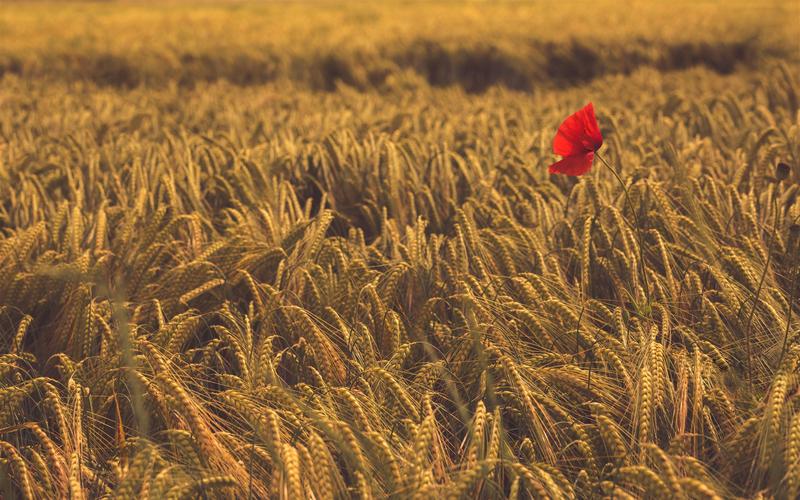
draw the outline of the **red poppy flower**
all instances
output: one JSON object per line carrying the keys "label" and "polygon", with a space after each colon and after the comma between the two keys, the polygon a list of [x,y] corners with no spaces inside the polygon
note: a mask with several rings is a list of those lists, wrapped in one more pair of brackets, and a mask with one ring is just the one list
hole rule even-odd
{"label": "red poppy flower", "polygon": [[561,124],[553,141],[553,151],[565,158],[549,166],[549,174],[558,173],[573,176],[578,176],[584,174],[590,169],[593,162],[595,152],[602,146],[603,141],[595,115],[593,104],[590,102],[583,108],[570,116]]}

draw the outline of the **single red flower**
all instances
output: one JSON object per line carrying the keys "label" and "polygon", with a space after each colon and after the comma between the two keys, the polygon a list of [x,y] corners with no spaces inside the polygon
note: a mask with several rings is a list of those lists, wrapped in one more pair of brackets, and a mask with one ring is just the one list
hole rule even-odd
{"label": "single red flower", "polygon": [[593,104],[589,102],[585,107],[568,117],[559,127],[553,142],[553,152],[564,157],[563,159],[551,165],[548,170],[552,174],[558,173],[573,176],[578,176],[587,172],[591,167],[595,153],[602,145],[603,141],[595,115]]}

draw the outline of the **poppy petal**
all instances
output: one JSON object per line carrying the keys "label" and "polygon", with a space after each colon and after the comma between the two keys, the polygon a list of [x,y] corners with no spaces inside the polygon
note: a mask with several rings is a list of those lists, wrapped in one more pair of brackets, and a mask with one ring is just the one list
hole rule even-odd
{"label": "poppy petal", "polygon": [[550,166],[548,170],[550,174],[564,174],[570,176],[579,176],[584,174],[589,171],[592,165],[594,157],[594,152],[590,151],[579,155],[568,156]]}
{"label": "poppy petal", "polygon": [[594,108],[592,103],[590,101],[581,111],[583,115],[584,123],[584,133],[588,138],[593,150],[595,150],[602,146],[603,140],[596,117]]}
{"label": "poppy petal", "polygon": [[566,118],[559,127],[553,142],[553,153],[563,156],[573,156],[585,152],[586,150],[582,143],[582,139],[585,135],[586,125],[585,119],[581,110]]}
{"label": "poppy petal", "polygon": [[553,152],[562,156],[573,156],[598,149],[602,145],[603,139],[596,118],[593,105],[591,102],[571,115],[563,121],[558,130],[553,142]]}

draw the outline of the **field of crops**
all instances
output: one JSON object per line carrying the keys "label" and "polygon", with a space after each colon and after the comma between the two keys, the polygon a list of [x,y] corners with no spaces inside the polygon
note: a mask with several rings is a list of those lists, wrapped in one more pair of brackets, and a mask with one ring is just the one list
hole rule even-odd
{"label": "field of crops", "polygon": [[[186,498],[586,498],[798,498],[800,488],[800,21],[800,2],[455,2],[374,4],[317,2],[251,4],[220,0],[194,8],[185,3],[0,4],[0,498],[141,499]],[[592,100],[604,139],[600,160],[581,178],[548,174],[555,131],[567,116]]]}

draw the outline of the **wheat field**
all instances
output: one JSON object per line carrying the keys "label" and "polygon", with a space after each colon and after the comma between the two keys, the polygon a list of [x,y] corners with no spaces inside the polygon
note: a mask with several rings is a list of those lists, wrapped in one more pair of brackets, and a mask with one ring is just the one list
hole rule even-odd
{"label": "wheat field", "polygon": [[[673,498],[800,498],[800,21],[799,2],[600,2],[244,3],[220,0],[206,3],[12,3],[0,5],[0,499],[138,499]],[[591,100],[597,109],[610,171],[599,163],[580,178],[548,175],[553,136],[562,119]]]}

